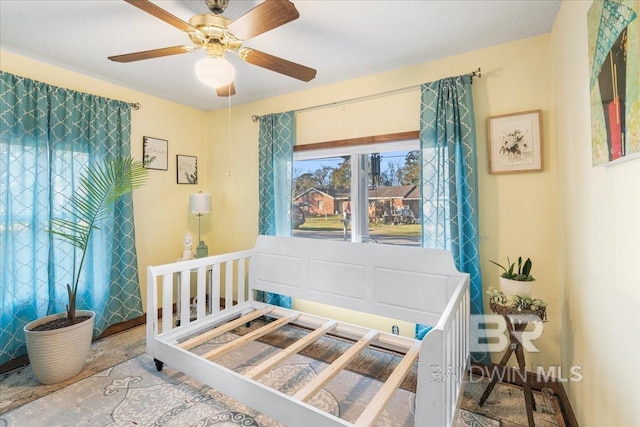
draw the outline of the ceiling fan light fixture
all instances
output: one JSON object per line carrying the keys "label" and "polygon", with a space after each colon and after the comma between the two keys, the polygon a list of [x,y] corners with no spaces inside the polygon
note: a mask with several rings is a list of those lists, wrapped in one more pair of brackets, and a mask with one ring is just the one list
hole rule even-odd
{"label": "ceiling fan light fixture", "polygon": [[258,36],[297,19],[300,15],[294,4],[289,0],[265,0],[243,15],[232,21],[219,14],[227,7],[230,0],[204,0],[212,13],[201,13],[193,16],[186,22],[170,13],[149,0],[124,0],[144,12],[188,34],[193,46],[182,45],[142,51],[107,57],[111,61],[125,63],[193,52],[197,49],[204,49],[208,57],[197,62],[194,70],[199,80],[205,84],[215,88],[217,96],[230,97],[236,93],[234,81],[236,69],[224,58],[227,51],[235,53],[239,59],[247,63],[290,77],[306,82],[315,78],[317,70],[254,49],[242,47],[244,41]]}
{"label": "ceiling fan light fixture", "polygon": [[235,75],[235,69],[224,57],[207,57],[198,61],[195,66],[195,73],[199,80],[208,85],[217,88],[227,86],[234,81]]}

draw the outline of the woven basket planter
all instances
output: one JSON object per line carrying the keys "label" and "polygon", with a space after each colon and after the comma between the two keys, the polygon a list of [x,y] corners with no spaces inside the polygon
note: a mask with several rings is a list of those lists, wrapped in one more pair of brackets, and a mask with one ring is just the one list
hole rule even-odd
{"label": "woven basket planter", "polygon": [[512,307],[506,306],[493,302],[489,304],[492,311],[493,312],[504,316],[509,315],[534,315],[540,318],[540,320],[545,321],[547,320],[546,307],[541,307],[534,311],[529,309],[523,310],[518,310]]}
{"label": "woven basket planter", "polygon": [[89,316],[90,318],[82,322],[63,328],[45,331],[35,331],[31,329],[55,319],[65,317],[67,313],[59,313],[38,319],[25,325],[24,330],[29,360],[35,375],[42,384],[52,384],[64,381],[80,373],[84,366],[89,355],[92,339],[95,315],[94,311],[78,310],[75,316]]}

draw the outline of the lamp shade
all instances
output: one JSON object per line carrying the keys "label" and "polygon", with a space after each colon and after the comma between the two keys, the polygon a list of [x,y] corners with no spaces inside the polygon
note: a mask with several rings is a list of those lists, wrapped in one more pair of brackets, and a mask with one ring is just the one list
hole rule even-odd
{"label": "lamp shade", "polygon": [[217,88],[227,86],[234,81],[235,75],[235,70],[231,64],[224,58],[208,57],[197,61],[195,68],[195,73],[199,80],[208,85]]}
{"label": "lamp shade", "polygon": [[209,213],[211,210],[211,195],[207,193],[198,192],[200,193],[196,193],[190,194],[190,212],[193,214],[200,214]]}

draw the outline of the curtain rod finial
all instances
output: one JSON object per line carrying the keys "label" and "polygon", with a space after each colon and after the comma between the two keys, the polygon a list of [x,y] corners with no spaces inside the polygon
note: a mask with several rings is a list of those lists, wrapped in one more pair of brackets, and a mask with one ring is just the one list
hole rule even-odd
{"label": "curtain rod finial", "polygon": [[251,118],[252,121],[255,122],[259,121],[260,117],[261,116],[256,115],[252,115]]}

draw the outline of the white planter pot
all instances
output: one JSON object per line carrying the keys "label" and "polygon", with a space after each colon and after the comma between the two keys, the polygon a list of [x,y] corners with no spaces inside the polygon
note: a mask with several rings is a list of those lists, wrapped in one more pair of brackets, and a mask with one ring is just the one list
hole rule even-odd
{"label": "white planter pot", "polygon": [[25,325],[24,330],[29,360],[35,375],[42,384],[52,384],[64,381],[80,373],[84,366],[89,355],[92,339],[95,315],[94,311],[76,310],[76,316],[91,316],[88,320],[64,328],[47,331],[31,331],[35,327],[55,319],[65,317],[67,313],[59,313],[35,320]]}
{"label": "white planter pot", "polygon": [[517,281],[500,277],[500,283],[501,289],[504,294],[507,298],[512,295],[527,296],[531,296],[533,284],[533,281]]}

